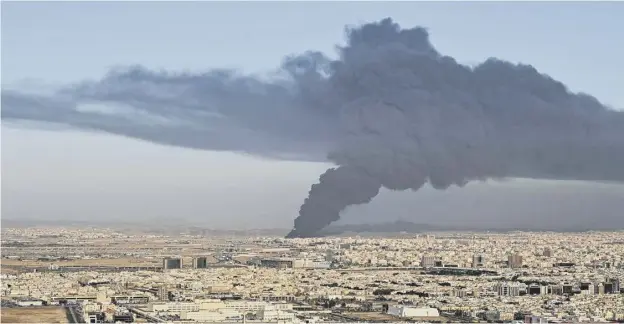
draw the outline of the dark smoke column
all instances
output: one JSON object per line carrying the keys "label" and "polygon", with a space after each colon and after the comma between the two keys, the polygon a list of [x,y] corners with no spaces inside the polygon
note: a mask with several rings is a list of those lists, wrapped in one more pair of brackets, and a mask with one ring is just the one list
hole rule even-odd
{"label": "dark smoke column", "polygon": [[287,238],[306,237],[310,237],[331,223],[339,219],[339,213],[348,206],[367,203],[371,201],[378,193],[382,185],[374,178],[357,168],[346,166],[342,166],[337,168],[332,168],[326,171],[320,178],[319,183],[312,185],[310,192],[300,210],[299,215],[295,220],[294,229],[286,236]]}

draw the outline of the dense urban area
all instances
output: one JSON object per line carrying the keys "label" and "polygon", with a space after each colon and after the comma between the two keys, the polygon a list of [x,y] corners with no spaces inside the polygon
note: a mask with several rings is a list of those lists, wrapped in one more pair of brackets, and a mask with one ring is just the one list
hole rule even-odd
{"label": "dense urban area", "polygon": [[26,228],[2,228],[2,322],[76,322],[93,323],[116,322],[322,323],[335,322],[509,322],[542,323],[573,322],[624,322],[624,232],[552,233],[546,232],[397,234],[392,236],[364,236],[287,239],[279,237],[262,237],[216,236],[188,230],[178,234],[153,234],[101,228],[30,227]]}

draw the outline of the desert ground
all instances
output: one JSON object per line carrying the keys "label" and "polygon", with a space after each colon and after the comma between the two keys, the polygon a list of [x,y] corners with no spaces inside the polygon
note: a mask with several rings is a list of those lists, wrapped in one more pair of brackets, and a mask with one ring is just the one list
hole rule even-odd
{"label": "desert ground", "polygon": [[35,267],[49,266],[51,264],[62,266],[151,266],[160,265],[161,259],[150,259],[128,258],[119,258],[117,259],[82,259],[62,261],[34,261],[36,260],[29,261],[2,259],[0,264],[4,266],[12,266]]}
{"label": "desert ground", "polygon": [[2,308],[0,311],[0,323],[69,323],[64,307],[47,307],[28,307],[6,308]]}

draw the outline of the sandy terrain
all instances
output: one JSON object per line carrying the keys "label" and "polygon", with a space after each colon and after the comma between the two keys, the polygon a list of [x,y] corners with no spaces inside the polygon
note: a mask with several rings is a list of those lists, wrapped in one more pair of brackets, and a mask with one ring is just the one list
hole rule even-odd
{"label": "sandy terrain", "polygon": [[156,266],[161,264],[161,260],[157,259],[148,259],[126,258],[122,258],[118,259],[88,259],[80,260],[58,261],[22,261],[18,260],[2,259],[0,263],[1,265],[12,266],[37,267],[44,267],[53,264],[60,266]]}
{"label": "sandy terrain", "polygon": [[2,308],[0,311],[1,316],[0,321],[2,323],[69,323],[64,307],[57,307],[53,306],[51,307],[29,307],[7,308]]}
{"label": "sandy terrain", "polygon": [[5,274],[12,274],[14,275],[19,273],[19,271],[15,269],[6,267],[1,267],[0,269],[0,273]]}
{"label": "sandy terrain", "polygon": [[420,317],[404,318],[398,318],[391,315],[386,314],[382,313],[360,312],[351,312],[344,314],[350,317],[360,318],[361,320],[370,321],[393,321],[397,322],[404,321],[417,321],[421,322],[432,321],[440,321],[445,322],[447,319],[443,317],[428,317],[424,318]]}

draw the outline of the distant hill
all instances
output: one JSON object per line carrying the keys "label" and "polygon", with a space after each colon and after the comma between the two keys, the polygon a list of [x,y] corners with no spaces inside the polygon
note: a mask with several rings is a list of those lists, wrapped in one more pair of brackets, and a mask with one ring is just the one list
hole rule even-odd
{"label": "distant hill", "polygon": [[[284,236],[291,230],[283,228],[263,229],[212,229],[206,226],[178,220],[164,219],[156,219],[144,222],[138,221],[90,220],[51,220],[29,219],[10,219],[2,218],[1,223],[2,227],[64,226],[73,227],[106,227],[129,231],[159,234],[164,235],[186,233],[193,235],[214,236]],[[331,225],[319,232],[317,236],[336,236],[351,233],[357,234],[368,233],[408,233],[413,234],[431,232],[462,232],[466,231],[477,232],[485,232],[538,231],[566,232],[603,231],[611,231],[624,230],[622,227],[571,224],[564,222],[555,226],[546,226],[538,224],[527,227],[507,227],[503,226],[493,227],[450,225],[438,225],[412,222],[403,220],[398,220],[391,222],[364,224],[351,224]]]}
{"label": "distant hill", "polygon": [[401,232],[414,233],[428,232],[440,230],[445,230],[445,228],[428,224],[419,224],[400,220],[392,222],[372,224],[355,224],[335,225],[331,225],[320,232],[323,235],[337,235],[346,232],[362,233],[366,232],[375,233],[397,233]]}
{"label": "distant hill", "polygon": [[356,224],[332,225],[319,232],[319,236],[327,236],[338,235],[349,232],[354,233],[414,233],[437,232],[464,231],[484,232],[482,231],[495,232],[528,231],[576,232],[581,232],[595,230],[611,231],[616,230],[622,230],[621,228],[585,226],[579,226],[564,224],[554,227],[542,226],[538,225],[530,227],[478,227],[443,225],[422,224],[401,220],[397,221],[373,224]]}

